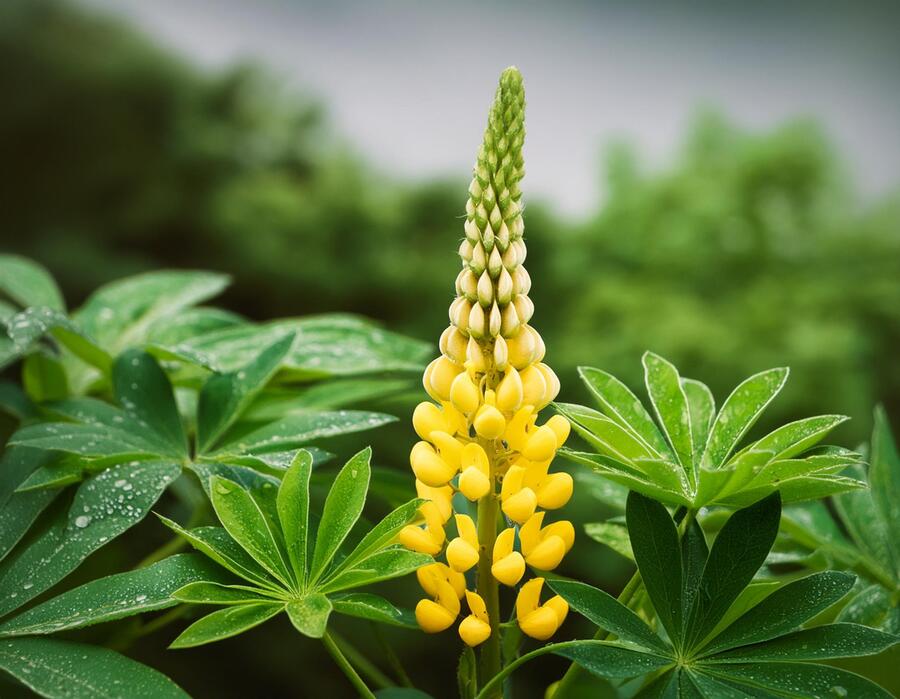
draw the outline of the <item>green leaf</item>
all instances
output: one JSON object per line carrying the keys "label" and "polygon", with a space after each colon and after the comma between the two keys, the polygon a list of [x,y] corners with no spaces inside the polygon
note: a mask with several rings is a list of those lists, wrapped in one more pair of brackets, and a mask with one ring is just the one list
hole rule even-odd
{"label": "green leaf", "polygon": [[196,604],[225,605],[238,605],[260,603],[270,603],[281,600],[274,599],[272,595],[264,594],[260,589],[239,585],[228,585],[204,580],[187,584],[173,591],[171,596],[174,601]]}
{"label": "green leaf", "polygon": [[670,362],[651,352],[645,352],[642,358],[645,374],[645,384],[656,414],[668,440],[682,466],[689,471],[693,468],[693,440],[691,434],[690,414],[687,399],[682,387],[680,377],[676,368]]}
{"label": "green leaf", "polygon": [[18,638],[0,641],[0,668],[14,677],[38,695],[52,699],[190,699],[186,693],[169,679],[159,672],[106,648],[47,638]]}
{"label": "green leaf", "polygon": [[578,367],[579,375],[604,412],[623,427],[631,431],[649,447],[662,455],[672,454],[669,447],[653,420],[640,401],[624,384],[610,374],[599,369],[588,367]]}
{"label": "green leaf", "polygon": [[293,625],[302,634],[312,638],[321,638],[325,633],[329,616],[332,610],[332,603],[323,593],[311,593],[297,600],[287,603],[286,610]]}
{"label": "green leaf", "polygon": [[98,579],[63,593],[24,612],[0,625],[0,636],[12,636],[49,634],[118,619],[140,613],[168,608],[177,604],[170,596],[178,588],[194,581],[224,579],[223,571],[205,558],[196,554],[177,554],[147,567]]}
{"label": "green leaf", "polygon": [[[891,540],[891,534],[874,501],[872,492],[859,490],[854,492],[847,492],[834,499],[834,505],[853,542],[880,567],[887,572],[892,571],[893,555]],[[848,473],[859,477],[863,477],[863,468],[854,467],[847,470]]]}
{"label": "green leaf", "polygon": [[892,601],[890,593],[882,586],[875,584],[865,588],[852,598],[843,608],[837,617],[837,621],[856,623],[876,628],[880,628],[895,635],[900,635],[900,608]]}
{"label": "green leaf", "polygon": [[335,612],[354,617],[409,629],[417,629],[418,625],[414,615],[411,611],[397,608],[387,600],[375,594],[358,592],[336,595],[330,599]]}
{"label": "green leaf", "polygon": [[645,686],[636,694],[634,699],[676,699],[677,695],[678,675],[677,670],[667,670]]}
{"label": "green leaf", "polygon": [[758,696],[761,690],[770,690],[777,696],[797,696],[798,689],[803,693],[798,696],[816,697],[846,697],[872,699],[892,699],[890,694],[867,679],[846,671],[824,665],[786,662],[771,663],[733,664],[712,667],[708,665],[704,668],[706,672],[714,677],[737,683],[753,696]]}
{"label": "green leaf", "polygon": [[680,645],[683,631],[682,602],[682,565],[680,543],[674,522],[665,508],[659,503],[635,492],[631,492],[628,497],[626,509],[626,521],[636,562],[643,582],[658,617],[676,646]]}
{"label": "green leaf", "polygon": [[371,412],[343,410],[339,411],[311,413],[288,416],[260,428],[225,435],[225,442],[215,453],[261,453],[299,448],[314,440],[372,429],[396,421],[395,417]]}
{"label": "green leaf", "polygon": [[369,557],[357,567],[346,570],[322,583],[318,588],[323,592],[331,593],[373,584],[381,581],[403,576],[413,572],[424,565],[434,562],[431,556],[407,550],[403,548],[398,547],[383,550]]}
{"label": "green leaf", "polygon": [[740,646],[766,641],[798,628],[803,624],[834,604],[849,592],[856,579],[852,574],[834,571],[825,571],[791,582],[775,591],[740,617],[708,644],[703,650],[704,655]]}
{"label": "green leaf", "polygon": [[628,534],[627,529],[624,525],[614,522],[600,522],[598,523],[589,523],[585,525],[585,531],[588,536],[598,542],[608,546],[618,553],[634,562],[634,556]]}
{"label": "green leaf", "polygon": [[111,356],[62,312],[46,307],[29,307],[7,320],[9,337],[21,353],[30,352],[43,338],[51,337],[83,361],[108,373],[111,363]]}
{"label": "green leaf", "polygon": [[243,419],[255,422],[266,422],[278,419],[286,415],[313,411],[330,410],[390,396],[412,387],[411,381],[403,379],[391,380],[380,378],[346,379],[324,380],[303,388],[291,386],[287,389],[270,387],[256,397],[243,414]]}
{"label": "green leaf", "polygon": [[674,505],[689,505],[690,501],[680,489],[674,490],[649,481],[645,475],[631,466],[624,464],[604,455],[573,451],[564,447],[557,453],[575,462],[586,464],[599,475],[631,490],[636,491],[648,497]]}
{"label": "green leaf", "polygon": [[116,427],[90,424],[64,423],[38,423],[21,428],[10,439],[10,444],[19,446],[74,454],[84,458],[102,457],[141,458],[166,455],[159,452],[169,451],[157,444],[149,443],[140,436]]}
{"label": "green leaf", "polygon": [[237,575],[257,585],[273,590],[279,590],[278,583],[222,528],[210,526],[188,530],[160,515],[157,515],[163,523],[191,544],[194,548]]}
{"label": "green leaf", "polygon": [[871,490],[871,497],[887,530],[894,533],[890,538],[892,549],[895,576],[900,578],[900,455],[890,430],[889,423],[883,408],[879,407],[875,412],[875,425],[872,437],[871,462],[868,478]]}
{"label": "green leaf", "polygon": [[168,647],[174,649],[194,647],[232,637],[261,624],[283,611],[285,607],[283,603],[254,603],[226,607],[206,615],[186,628]]}
{"label": "green leaf", "polygon": [[326,499],[316,537],[316,543],[309,572],[309,580],[314,581],[318,580],[361,514],[366,498],[370,474],[371,448],[366,448],[351,458],[339,472]]}
{"label": "green leaf", "polygon": [[576,581],[558,579],[546,581],[549,586],[566,600],[570,606],[599,627],[615,635],[623,641],[633,643],[648,649],[667,654],[671,654],[671,649],[632,611],[604,591]]}
{"label": "green leaf", "polygon": [[845,416],[837,415],[824,415],[802,419],[783,425],[761,439],[749,445],[744,451],[750,450],[772,452],[772,460],[779,459],[789,459],[809,449],[819,442],[836,427],[849,419]]}
{"label": "green leaf", "polygon": [[712,425],[716,414],[714,398],[710,390],[704,383],[691,379],[681,378],[681,386],[687,400],[689,412],[693,450],[693,457],[695,466],[699,467]]}
{"label": "green leaf", "polygon": [[700,582],[697,597],[687,624],[686,639],[689,647],[703,640],[715,626],[763,564],[775,540],[779,525],[781,513],[780,495],[776,492],[755,504],[733,513],[715,539]]}
{"label": "green leaf", "polygon": [[735,685],[710,676],[699,670],[688,673],[682,672],[681,675],[689,674],[691,680],[702,697],[712,699],[755,699],[759,697],[767,699],[776,695],[766,694],[761,694],[759,690],[755,688],[751,689],[746,687],[742,689]]}
{"label": "green leaf", "polygon": [[308,537],[309,523],[309,483],[313,465],[312,455],[308,451],[302,450],[297,453],[292,465],[285,474],[277,495],[277,509],[289,559],[297,580],[301,586],[305,585],[307,576]]}
{"label": "green leaf", "polygon": [[639,457],[649,458],[657,455],[655,451],[649,448],[631,431],[623,427],[617,422],[597,411],[573,404],[559,403],[554,405],[560,413],[569,419],[577,433],[596,449],[621,461],[629,461]]}
{"label": "green leaf", "polygon": [[583,668],[598,676],[612,679],[634,677],[660,669],[674,663],[672,658],[625,647],[606,641],[585,640],[554,644],[545,647],[548,651],[566,658],[576,663]]}
{"label": "green leaf", "polygon": [[22,307],[35,306],[45,306],[61,311],[65,311],[65,305],[60,291],[53,278],[46,269],[30,259],[10,254],[1,254],[0,259],[0,292]]}
{"label": "green leaf", "polygon": [[254,493],[260,495],[265,491],[277,489],[280,484],[279,478],[258,471],[250,467],[219,463],[215,462],[200,461],[189,464],[189,469],[196,474],[205,493],[211,500],[211,480],[217,476],[233,482]]}
{"label": "green leaf", "polygon": [[22,366],[22,380],[26,393],[31,400],[38,403],[47,401],[58,400],[67,396],[69,391],[68,379],[64,368],[59,360],[45,352],[41,351],[28,355]]}
{"label": "green leaf", "polygon": [[36,471],[53,460],[56,456],[39,450],[20,447],[7,447],[0,459],[0,562],[9,553],[44,510],[58,495],[58,491],[43,491],[17,492],[18,488]]}
{"label": "green leaf", "polygon": [[293,587],[293,575],[289,572],[280,544],[283,539],[281,532],[275,531],[270,520],[263,511],[259,502],[250,492],[234,482],[215,476],[210,479],[210,493],[213,506],[218,518],[230,536],[273,576],[289,587]]}
{"label": "green leaf", "polygon": [[432,696],[418,689],[403,687],[392,687],[380,690],[375,693],[376,699],[434,699]]}
{"label": "green leaf", "polygon": [[78,488],[68,513],[60,512],[30,546],[18,550],[0,565],[0,589],[9,592],[0,598],[0,615],[15,609],[53,585],[74,570],[87,556],[143,519],[166,488],[180,473],[179,465],[161,461],[127,463],[111,468],[84,481]]}
{"label": "green leaf", "polygon": [[147,333],[147,338],[150,343],[165,345],[173,345],[211,332],[244,325],[246,321],[240,316],[230,311],[212,307],[195,307],[182,310],[173,317],[161,318],[152,324]]}
{"label": "green leaf", "polygon": [[249,404],[274,376],[291,347],[295,337],[291,332],[264,349],[250,362],[240,369],[230,373],[213,375],[204,385],[200,392],[197,409],[197,444],[199,453],[205,453],[211,450],[216,442],[239,417]]}
{"label": "green leaf", "polygon": [[[6,381],[0,380],[0,411],[4,412],[19,422],[28,419],[36,418],[38,414],[36,406],[28,397],[19,385],[10,381]],[[0,331],[0,339],[2,339],[2,331]]]}
{"label": "green leaf", "polygon": [[846,623],[835,623],[797,631],[757,645],[746,646],[722,652],[703,660],[707,663],[732,662],[800,661],[845,658],[877,654],[900,642],[900,638],[862,625]]}
{"label": "green leaf", "polygon": [[681,553],[683,572],[683,583],[682,606],[683,619],[689,619],[700,585],[705,566],[708,560],[709,552],[704,533],[696,517],[685,530],[681,540]]}
{"label": "green leaf", "polygon": [[787,379],[789,372],[788,368],[776,368],[755,374],[738,385],[725,401],[712,427],[703,458],[703,466],[718,467],[725,463],[729,455],[742,437],[756,421],[768,405],[780,391]]}
{"label": "green leaf", "polygon": [[169,448],[169,454],[176,456],[188,456],[186,437],[170,383],[166,375],[152,356],[141,350],[128,350],[115,360],[112,372],[113,389],[116,400],[130,417],[144,424],[159,438],[159,442]]}

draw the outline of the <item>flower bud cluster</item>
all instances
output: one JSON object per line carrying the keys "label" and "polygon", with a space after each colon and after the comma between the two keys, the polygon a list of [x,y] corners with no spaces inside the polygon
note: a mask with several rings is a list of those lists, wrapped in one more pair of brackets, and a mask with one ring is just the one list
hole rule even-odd
{"label": "flower bud cluster", "polygon": [[[563,507],[572,495],[572,478],[565,472],[549,472],[555,453],[569,436],[569,423],[558,415],[538,425],[538,413],[556,397],[560,384],[553,370],[543,362],[546,349],[539,333],[529,324],[534,308],[529,296],[531,281],[523,264],[526,256],[519,181],[524,173],[521,152],[524,135],[524,96],[520,73],[512,68],[503,73],[470,184],[464,240],[459,249],[463,266],[455,284],[457,295],[450,307],[450,325],[440,337],[441,356],[428,365],[422,381],[433,402],[420,403],[413,413],[413,425],[420,439],[411,450],[410,461],[422,505],[423,524],[405,527],[399,540],[410,549],[446,558],[419,570],[419,582],[428,596],[415,609],[421,628],[432,633],[448,629],[459,616],[464,595],[470,613],[458,627],[461,638],[472,647],[489,638],[491,626],[484,600],[468,586],[482,557],[489,556],[490,574],[503,585],[514,587],[522,580],[527,566],[540,571],[554,570],[574,543],[574,528],[568,520],[545,524],[545,511]],[[548,639],[564,620],[568,607],[558,595],[542,605],[538,602],[543,580],[537,577],[521,586],[515,610],[521,631],[537,639]],[[482,532],[482,537],[465,501],[477,502],[486,499],[501,509],[506,524],[501,531]],[[445,531],[452,518],[452,534]]]}

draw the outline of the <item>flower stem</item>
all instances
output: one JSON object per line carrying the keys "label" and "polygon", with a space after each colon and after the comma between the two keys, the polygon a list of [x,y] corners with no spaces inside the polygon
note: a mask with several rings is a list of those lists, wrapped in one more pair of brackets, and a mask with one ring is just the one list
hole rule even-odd
{"label": "flower stem", "polygon": [[491,635],[480,647],[479,684],[484,685],[500,672],[501,664],[499,586],[491,571],[494,546],[497,534],[498,502],[495,495],[491,493],[479,500],[477,514],[478,538],[481,547],[477,575],[477,591],[484,601],[488,612]]}
{"label": "flower stem", "polygon": [[330,634],[327,631],[322,638],[323,643],[334,660],[354,687],[364,699],[375,699],[375,695],[371,691],[341,651]]}

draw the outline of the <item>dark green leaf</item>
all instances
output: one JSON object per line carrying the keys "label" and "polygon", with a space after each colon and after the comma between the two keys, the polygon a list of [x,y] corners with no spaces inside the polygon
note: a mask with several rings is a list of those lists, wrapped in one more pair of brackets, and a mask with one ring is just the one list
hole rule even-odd
{"label": "dark green leaf", "polygon": [[760,690],[771,690],[777,696],[826,697],[841,697],[873,699],[892,699],[890,694],[870,681],[853,673],[824,665],[802,663],[779,662],[771,663],[736,664],[716,666],[714,671],[710,665],[705,668],[706,673],[716,678],[733,682],[744,688],[753,696],[757,696]]}
{"label": "dark green leaf", "polygon": [[604,591],[580,582],[560,579],[547,581],[550,587],[567,601],[571,608],[577,611],[599,627],[614,634],[620,639],[668,655],[672,650],[632,611]]}
{"label": "dark green leaf", "polygon": [[318,580],[359,517],[365,503],[370,475],[370,467],[371,449],[366,448],[350,459],[338,474],[326,499],[317,533],[312,562],[309,569],[309,580],[314,581]]}
{"label": "dark green leaf", "polygon": [[325,634],[328,620],[332,610],[332,603],[323,593],[310,593],[297,600],[289,602],[285,608],[294,627],[304,635],[314,638],[320,638]]}
{"label": "dark green leaf", "polygon": [[173,649],[193,647],[225,639],[237,635],[266,621],[284,610],[284,603],[254,603],[226,607],[207,615],[195,622],[182,632],[169,646]]}
{"label": "dark green leaf", "polygon": [[659,655],[621,646],[607,641],[585,640],[587,641],[574,641],[547,646],[548,651],[566,658],[576,663],[593,674],[606,678],[621,678],[634,677],[654,671],[672,664],[672,659]]}
{"label": "dark green leaf", "polygon": [[718,622],[763,564],[774,542],[778,530],[781,512],[780,496],[777,492],[755,504],[733,513],[715,539],[700,582],[699,588],[687,626],[686,640],[690,646],[702,641]]}
{"label": "dark green leaf", "polygon": [[49,463],[55,458],[53,454],[23,447],[7,447],[0,458],[0,561],[5,557],[28,530],[39,515],[53,500],[59,493],[55,491],[16,492],[34,471]]}
{"label": "dark green leaf", "polygon": [[281,601],[261,592],[259,588],[254,588],[246,586],[221,584],[209,581],[196,581],[178,588],[171,595],[173,600],[192,604],[231,605],[263,603],[269,603]]}
{"label": "dark green leaf", "polygon": [[676,699],[678,690],[678,679],[676,670],[668,670],[645,686],[635,695],[634,699]]}
{"label": "dark green leaf", "polygon": [[94,580],[66,592],[24,612],[0,625],[0,636],[48,634],[114,620],[140,613],[164,609],[177,603],[170,596],[176,590],[186,584],[200,580],[225,580],[224,571],[204,557],[197,554],[177,554],[147,567]]}
{"label": "dark green leaf", "polygon": [[159,672],[106,648],[47,638],[17,638],[0,641],[0,668],[13,676],[38,695],[52,699],[191,699],[183,690]]}
{"label": "dark green leaf", "polygon": [[171,450],[162,445],[149,443],[140,436],[116,427],[91,424],[63,423],[38,423],[21,428],[10,439],[10,444],[40,449],[70,453],[85,458],[104,457],[143,458],[159,455],[171,455]]}
{"label": "dark green leaf", "polygon": [[108,469],[84,481],[78,488],[68,513],[62,512],[50,522],[47,530],[28,547],[17,551],[0,565],[0,589],[9,592],[0,598],[0,615],[13,610],[47,589],[78,567],[87,556],[143,519],[165,489],[181,473],[178,464],[160,461],[128,463]]}
{"label": "dark green leaf", "polygon": [[372,621],[410,629],[417,629],[418,625],[414,615],[411,611],[397,608],[387,600],[377,595],[359,592],[336,595],[331,599],[335,612]]}
{"label": "dark green leaf", "polygon": [[755,374],[738,385],[724,403],[713,425],[703,459],[703,465],[717,467],[723,464],[740,439],[752,426],[768,405],[780,391],[788,376],[789,371],[785,368],[777,368]]}
{"label": "dark green leaf", "polygon": [[890,539],[895,575],[900,578],[900,455],[890,430],[888,419],[883,409],[879,407],[875,413],[875,426],[872,437],[872,444],[870,457],[871,461],[868,478],[871,490],[871,496],[888,532],[892,532]]}
{"label": "dark green leaf", "polygon": [[233,372],[214,375],[208,379],[200,392],[197,409],[197,445],[199,453],[205,453],[211,450],[216,442],[239,417],[248,405],[274,376],[291,347],[295,336],[291,332],[261,351],[255,358],[242,368]]}
{"label": "dark green leaf", "polygon": [[682,610],[684,620],[689,618],[700,584],[704,569],[709,555],[709,551],[703,530],[695,517],[682,535],[681,544],[681,549],[683,573],[683,585]]}
{"label": "dark green leaf", "polygon": [[643,582],[658,617],[676,646],[680,644],[683,630],[682,601],[682,565],[680,545],[675,524],[666,509],[659,503],[635,492],[630,492],[626,508],[626,519],[633,552]]}
{"label": "dark green leaf", "polygon": [[851,589],[855,580],[855,575],[834,571],[825,571],[792,582],[775,591],[735,621],[704,648],[704,654],[713,653],[740,646],[769,640],[797,628],[844,597]]}

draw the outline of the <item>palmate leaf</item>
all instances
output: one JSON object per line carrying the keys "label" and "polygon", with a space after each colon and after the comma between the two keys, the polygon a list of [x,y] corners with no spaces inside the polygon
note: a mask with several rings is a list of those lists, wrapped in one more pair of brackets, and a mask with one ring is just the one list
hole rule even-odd
{"label": "palmate leaf", "polygon": [[50,490],[25,492],[17,492],[19,487],[37,470],[52,462],[54,455],[35,449],[8,446],[0,458],[0,562],[7,555],[24,535],[38,517],[57,496],[58,492]]}
{"label": "palmate leaf", "polygon": [[0,258],[0,295],[7,297],[21,308],[32,306],[44,306],[60,311],[65,311],[65,305],[60,291],[55,281],[45,268],[31,260],[16,255],[2,254]]}
{"label": "palmate leaf", "polygon": [[694,510],[714,504],[734,508],[746,506],[779,489],[784,503],[819,498],[864,487],[862,482],[842,474],[844,467],[857,463],[858,457],[848,452],[822,454],[811,451],[827,434],[847,418],[829,415],[805,419],[781,427],[757,441],[738,450],[740,441],[784,386],[789,371],[781,367],[758,373],[742,382],[725,401],[718,413],[711,392],[702,382],[682,377],[672,364],[652,352],[644,354],[645,384],[660,428],[634,394],[617,379],[597,369],[582,367],[579,373],[603,412],[570,404],[558,404],[557,409],[568,418],[575,432],[596,451],[596,455],[565,448],[559,452],[568,458],[586,464],[601,475],[642,494],[673,506],[686,506]]}
{"label": "palmate leaf", "polygon": [[207,491],[223,526],[188,531],[171,522],[165,522],[200,551],[243,579],[241,583],[223,585],[213,581],[197,581],[175,591],[172,597],[186,603],[222,605],[226,607],[196,621],[173,642],[173,647],[188,647],[226,638],[263,622],[284,610],[299,633],[320,638],[325,632],[332,611],[399,626],[409,626],[410,615],[377,596],[348,591],[412,572],[433,559],[398,546],[395,539],[402,527],[417,519],[420,500],[405,504],[374,525],[347,555],[341,556],[341,548],[362,513],[368,488],[371,452],[367,448],[348,460],[332,483],[314,537],[310,535],[309,487],[313,456],[301,449],[280,482],[259,474],[232,479],[225,470],[209,477]]}
{"label": "palmate leaf", "polygon": [[[812,664],[817,661],[875,654],[900,643],[898,636],[855,624],[838,623],[802,629],[802,625],[842,598],[854,584],[852,574],[825,572],[793,582],[771,593],[721,625],[734,600],[744,597],[750,581],[770,548],[781,512],[776,494],[733,514],[722,528],[708,554],[699,528],[688,527],[679,544],[675,524],[662,505],[633,492],[629,497],[627,514],[632,547],[653,608],[672,642],[657,636],[640,617],[604,592],[578,582],[553,579],[547,583],[577,611],[618,638],[614,641],[578,641],[550,644],[528,654],[522,660],[549,652],[565,656],[602,678],[626,678],[650,675],[636,697],[702,698],[778,696],[848,696],[888,697],[889,693],[865,679],[844,670]],[[676,562],[668,549],[682,552]],[[680,576],[671,574],[676,563]],[[675,599],[687,600],[683,607]]]}

